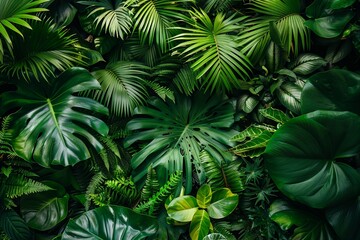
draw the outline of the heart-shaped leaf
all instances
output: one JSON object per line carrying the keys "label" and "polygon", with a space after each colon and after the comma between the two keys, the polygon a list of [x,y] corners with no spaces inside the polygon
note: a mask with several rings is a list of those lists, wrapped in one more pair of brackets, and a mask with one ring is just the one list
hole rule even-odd
{"label": "heart-shaped leaf", "polygon": [[351,111],[360,115],[360,75],[351,71],[339,69],[333,69],[328,71],[315,74],[309,78],[303,90],[301,97],[301,109],[302,113],[306,113],[318,110]]}
{"label": "heart-shaped leaf", "polygon": [[169,205],[167,210],[169,217],[177,221],[182,222],[190,222],[193,218],[194,214],[198,211],[198,206],[196,198],[192,196],[182,196],[172,200]]}
{"label": "heart-shaped leaf", "polygon": [[212,191],[209,184],[204,184],[198,189],[196,197],[198,205],[201,208],[205,208],[210,204],[212,196]]}
{"label": "heart-shaped leaf", "polygon": [[349,165],[343,162],[349,161],[360,152],[360,134],[353,134],[360,132],[360,116],[349,112],[321,111],[316,111],[292,119],[286,123],[279,129],[275,133],[267,145],[264,155],[265,165],[268,170],[270,175],[279,189],[290,198],[315,208],[324,208],[338,204],[348,199],[355,198],[360,192],[360,173]]}
{"label": "heart-shaped leaf", "polygon": [[360,197],[357,197],[356,199],[334,207],[327,210],[326,213],[326,217],[328,221],[335,231],[338,236],[342,239],[350,240],[355,239],[360,239],[360,230],[358,227],[354,227],[354,224],[360,222]]}
{"label": "heart-shaped leaf", "polygon": [[153,235],[157,232],[158,226],[157,221],[155,218],[145,215],[139,214],[128,208],[120,206],[106,206],[91,210],[82,215],[77,220],[70,220],[66,228],[65,229],[61,239],[64,240],[89,239],[98,239],[115,240],[124,239],[139,240]]}
{"label": "heart-shaped leaf", "polygon": [[29,161],[33,160],[43,166],[49,167],[52,164],[69,165],[73,165],[80,161],[91,157],[86,143],[90,143],[98,152],[103,148],[98,139],[91,134],[88,130],[89,128],[102,135],[108,134],[108,127],[103,121],[87,113],[91,111],[103,114],[108,114],[108,109],[92,99],[72,95],[81,91],[92,89],[99,89],[100,85],[88,71],[82,68],[71,68],[61,74],[60,76],[49,83],[34,81],[28,83],[24,81],[17,82],[17,90],[3,93],[0,98],[0,114],[20,108],[13,117],[17,120],[13,127],[17,134],[13,144],[18,155]]}
{"label": "heart-shaped leaf", "polygon": [[225,217],[229,215],[234,211],[238,204],[238,196],[237,194],[233,194],[230,189],[226,188],[222,188],[213,192],[213,196],[211,200],[211,203],[207,208],[209,215],[211,218],[220,219]]}
{"label": "heart-shaped leaf", "polygon": [[300,101],[302,88],[294,83],[290,82],[286,82],[281,85],[281,86],[277,88],[276,93],[278,98],[282,105],[283,105],[288,109],[293,112],[297,114],[300,114],[301,104],[300,106]]}
{"label": "heart-shaped leaf", "polygon": [[34,194],[28,195],[22,198],[21,199],[20,207],[20,211],[24,219],[29,227],[41,231],[45,231],[50,229],[54,227],[63,220],[65,219],[68,213],[68,206],[69,196],[61,185],[54,182],[48,181],[43,182],[55,190],[46,191]]}
{"label": "heart-shaped leaf", "polygon": [[210,219],[208,213],[204,210],[202,209],[198,209],[196,213],[194,215],[190,225],[190,236],[192,240],[201,240],[208,234],[210,226]]}
{"label": "heart-shaped leaf", "polygon": [[332,229],[326,221],[321,215],[317,215],[305,209],[298,208],[286,201],[279,199],[272,203],[269,210],[269,215],[271,219],[280,225],[283,230],[288,230],[295,226],[295,228],[291,239],[307,239],[305,240],[320,239],[333,240],[337,239],[334,235]]}

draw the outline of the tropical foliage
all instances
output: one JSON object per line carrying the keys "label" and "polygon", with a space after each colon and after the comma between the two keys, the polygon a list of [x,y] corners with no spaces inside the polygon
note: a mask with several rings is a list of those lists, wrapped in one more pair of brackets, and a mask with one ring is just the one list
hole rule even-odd
{"label": "tropical foliage", "polygon": [[360,104],[360,2],[355,0],[178,0],[0,0],[0,239],[165,239],[237,239],[276,240],[360,239],[360,230],[353,225],[360,221]]}

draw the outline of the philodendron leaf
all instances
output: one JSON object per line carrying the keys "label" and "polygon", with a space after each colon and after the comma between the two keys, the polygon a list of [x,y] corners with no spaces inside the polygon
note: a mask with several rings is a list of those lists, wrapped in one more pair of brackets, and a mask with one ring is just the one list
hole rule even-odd
{"label": "philodendron leaf", "polygon": [[264,155],[265,165],[271,177],[279,189],[287,196],[292,199],[314,208],[324,208],[335,205],[352,198],[356,197],[360,192],[360,173],[349,165],[343,162],[349,161],[360,152],[360,134],[355,134],[360,132],[360,116],[349,112],[323,111],[316,111],[292,119],[277,130],[267,145]]}
{"label": "philodendron leaf", "polygon": [[212,191],[210,187],[211,186],[207,184],[203,184],[198,190],[197,192],[196,199],[199,207],[201,208],[205,208],[210,204],[212,196]]}
{"label": "philodendron leaf", "polygon": [[300,114],[301,104],[300,106],[300,101],[302,88],[294,83],[290,82],[286,82],[281,85],[281,86],[277,88],[276,93],[278,98],[282,105],[283,105],[288,109],[294,113],[299,114]]}
{"label": "philodendron leaf", "polygon": [[61,239],[64,240],[89,239],[124,240],[126,239],[137,240],[143,239],[147,237],[152,236],[157,232],[158,226],[157,220],[155,218],[145,215],[139,214],[128,208],[120,206],[105,206],[88,211],[75,220],[70,220],[66,228],[65,229]]}
{"label": "philodendron leaf", "polygon": [[342,204],[326,210],[326,217],[328,221],[335,231],[338,236],[342,239],[347,240],[360,239],[360,230],[358,227],[354,227],[354,223],[360,223],[360,196],[349,202],[346,202]]}
{"label": "philodendron leaf", "polygon": [[307,75],[312,73],[327,63],[324,59],[316,55],[311,53],[300,55],[290,67],[294,73],[302,75]]}
{"label": "philodendron leaf", "polygon": [[198,209],[196,213],[194,215],[190,225],[190,236],[192,240],[201,240],[208,234],[210,227],[210,221],[209,214],[203,209]]}
{"label": "philodendron leaf", "polygon": [[32,239],[32,234],[29,228],[26,224],[24,220],[12,209],[8,209],[10,210],[0,210],[0,229],[6,233],[6,235],[10,237],[10,239],[23,240],[27,240]]}
{"label": "philodendron leaf", "polygon": [[303,90],[301,97],[301,109],[302,113],[306,113],[318,110],[352,111],[353,112],[360,115],[360,75],[351,71],[339,69],[333,69],[328,71],[315,74],[309,78]]}
{"label": "philodendron leaf", "polygon": [[193,218],[194,214],[198,211],[198,206],[197,201],[195,197],[186,195],[187,196],[183,196],[173,199],[170,203],[167,209],[167,210],[169,217],[177,221],[182,222],[190,222]]}
{"label": "philodendron leaf", "polygon": [[13,142],[14,148],[19,156],[29,161],[33,160],[43,166],[48,167],[52,164],[61,165],[73,165],[82,160],[88,159],[90,155],[87,145],[89,143],[98,151],[102,150],[102,146],[98,139],[91,134],[90,129],[102,135],[107,135],[108,131],[107,125],[101,120],[89,114],[88,112],[95,112],[103,114],[108,114],[108,109],[92,99],[77,96],[73,95],[83,90],[95,89],[99,89],[100,85],[92,75],[84,68],[69,68],[50,83],[34,81],[29,82],[21,81],[16,83],[17,90],[3,93],[0,97],[0,114],[20,108],[14,115],[15,123],[13,127],[16,133],[16,137]]}
{"label": "philodendron leaf", "polygon": [[66,193],[64,188],[61,185],[51,181],[45,181],[44,183],[53,188],[55,190],[46,191],[38,193],[25,196],[21,198],[20,207],[20,211],[23,218],[29,227],[41,231],[45,231],[50,229],[54,227],[63,220],[65,219],[68,213],[68,208],[69,194]]}
{"label": "philodendron leaf", "polygon": [[286,201],[279,199],[272,203],[269,210],[269,215],[271,219],[280,225],[283,230],[289,230],[290,228],[295,226],[295,228],[291,239],[313,240],[318,239],[334,240],[337,239],[330,226],[323,217],[317,215],[304,209],[297,208],[290,203]]}
{"label": "philodendron leaf", "polygon": [[226,188],[222,188],[213,192],[213,196],[211,200],[211,203],[207,208],[209,215],[211,218],[220,219],[225,217],[229,215],[234,211],[238,204],[238,196],[237,194],[233,194],[230,189]]}
{"label": "philodendron leaf", "polygon": [[350,11],[345,11],[343,12],[338,12],[328,16],[320,17],[322,18],[311,19],[304,22],[304,25],[309,28],[317,35],[324,38],[331,38],[338,37],[343,31],[345,27],[349,22],[355,15],[355,13]]}

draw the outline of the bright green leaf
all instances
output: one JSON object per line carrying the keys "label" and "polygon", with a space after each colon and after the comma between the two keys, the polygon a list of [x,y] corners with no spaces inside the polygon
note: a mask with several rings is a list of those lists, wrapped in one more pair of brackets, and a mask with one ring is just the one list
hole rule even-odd
{"label": "bright green leaf", "polygon": [[211,200],[211,203],[207,208],[209,215],[211,218],[220,219],[225,217],[229,215],[234,211],[237,206],[239,198],[237,194],[233,194],[230,189],[226,188],[222,188],[213,192],[213,196]]}
{"label": "bright green leaf", "polygon": [[201,209],[199,209],[194,215],[190,225],[190,230],[189,228],[190,234],[190,236],[192,240],[201,240],[208,234],[210,226],[210,219],[208,214],[205,210]]}
{"label": "bright green leaf", "polygon": [[190,222],[193,218],[194,214],[198,211],[198,206],[196,198],[192,196],[185,195],[174,199],[172,200],[167,209],[167,210],[169,217],[177,221],[182,222]]}
{"label": "bright green leaf", "polygon": [[212,191],[209,185],[208,184],[204,184],[198,189],[196,197],[198,205],[201,208],[207,208],[211,201],[212,195]]}

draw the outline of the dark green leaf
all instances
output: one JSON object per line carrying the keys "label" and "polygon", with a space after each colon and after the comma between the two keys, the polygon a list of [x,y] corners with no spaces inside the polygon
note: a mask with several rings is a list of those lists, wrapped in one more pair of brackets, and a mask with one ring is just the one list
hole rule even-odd
{"label": "dark green leaf", "polygon": [[291,82],[284,82],[278,89],[277,87],[276,93],[278,98],[282,105],[283,105],[288,109],[294,113],[299,114],[300,114],[301,110],[301,106],[300,103],[302,88],[299,86]]}
{"label": "dark green leaf", "polygon": [[50,229],[54,227],[63,220],[65,219],[68,213],[68,207],[69,195],[66,193],[64,188],[60,185],[54,182],[47,181],[43,182],[55,190],[53,190],[42,192],[26,196],[21,198],[20,207],[20,211],[24,219],[29,227],[41,231],[45,231]]}
{"label": "dark green leaf", "polygon": [[177,221],[182,222],[190,222],[193,218],[194,214],[198,211],[198,206],[196,198],[192,196],[186,196],[188,195],[184,196],[178,197],[171,201],[167,209],[167,210],[169,217]]}
{"label": "dark green leaf", "polygon": [[290,67],[294,73],[302,75],[307,75],[312,73],[318,69],[326,64],[326,61],[322,58],[316,55],[311,53],[306,53],[308,54],[303,54],[298,57],[293,64],[290,65]]}
{"label": "dark green leaf", "polygon": [[105,206],[107,207],[102,207],[91,210],[80,216],[78,219],[70,221],[65,229],[61,239],[64,240],[89,239],[124,240],[126,239],[139,240],[154,235],[158,229],[158,224],[155,218],[145,215],[139,214],[125,207],[119,206]]}
{"label": "dark green leaf", "polygon": [[10,209],[11,210],[0,210],[0,229],[6,233],[6,235],[15,240],[27,240],[32,239],[32,234],[29,228],[26,224],[25,222],[14,210]]}
{"label": "dark green leaf", "polygon": [[287,196],[292,199],[314,208],[323,208],[335,205],[347,200],[356,197],[360,192],[360,174],[358,171],[342,161],[348,161],[359,153],[360,149],[360,135],[355,133],[360,132],[360,117],[350,112],[320,111],[316,111],[292,119],[286,123],[279,129],[275,133],[267,145],[264,155],[265,165],[278,188]]}
{"label": "dark green leaf", "polygon": [[331,208],[326,211],[326,217],[328,221],[335,231],[338,236],[342,239],[347,240],[360,239],[360,229],[353,225],[360,222],[360,197],[357,197],[356,199]]}
{"label": "dark green leaf", "polygon": [[226,188],[222,188],[213,192],[213,197],[212,195],[211,203],[207,208],[208,213],[211,218],[220,219],[225,217],[231,214],[235,209],[237,207],[239,198],[237,194],[233,194],[230,189]]}
{"label": "dark green leaf", "polygon": [[306,113],[317,110],[351,111],[360,115],[360,75],[351,71],[338,69],[333,69],[328,71],[315,74],[309,78],[303,90],[301,98],[301,109],[302,113]]}
{"label": "dark green leaf", "polygon": [[13,143],[15,150],[20,156],[29,161],[33,160],[38,163],[44,166],[50,166],[51,164],[72,165],[91,156],[84,140],[86,140],[99,152],[102,148],[101,143],[86,129],[90,128],[102,135],[106,135],[108,131],[107,125],[101,120],[78,109],[97,112],[98,113],[107,114],[109,110],[94,100],[72,95],[78,92],[90,89],[97,89],[101,87],[88,71],[82,68],[70,68],[49,84],[42,82],[33,81],[29,83],[23,81],[17,82],[17,90],[3,93],[0,98],[1,114],[21,107],[14,116],[17,120],[13,128],[17,133],[16,137]]}
{"label": "dark green leaf", "polygon": [[352,5],[357,1],[355,0],[332,0],[331,3],[330,7],[333,9],[339,9],[348,7]]}
{"label": "dark green leaf", "polygon": [[272,120],[278,123],[283,124],[289,120],[290,120],[289,116],[287,115],[282,111],[278,109],[276,109],[269,107],[271,108],[262,109],[258,111],[264,116],[264,117]]}
{"label": "dark green leaf", "polygon": [[201,240],[208,234],[210,226],[210,219],[208,213],[204,210],[202,209],[198,209],[196,213],[195,213],[191,222],[189,232],[190,230],[190,236],[192,240]]}
{"label": "dark green leaf", "polygon": [[304,209],[297,208],[290,203],[286,201],[278,199],[278,200],[271,204],[270,209],[269,215],[271,219],[280,225],[283,230],[288,230],[293,227],[295,227],[293,234],[291,239],[301,240],[313,240],[317,239],[336,240],[337,238],[328,224],[322,217],[315,214]]}
{"label": "dark green leaf", "polygon": [[240,107],[245,113],[249,113],[253,111],[257,105],[258,105],[259,101],[255,96],[248,94],[244,94],[239,98],[238,103]]}
{"label": "dark green leaf", "polygon": [[316,34],[321,37],[326,38],[331,38],[338,37],[343,31],[345,27],[348,23],[355,15],[355,13],[350,11],[343,11],[345,12],[341,12],[335,13],[331,15],[305,21],[304,25],[309,28]]}

